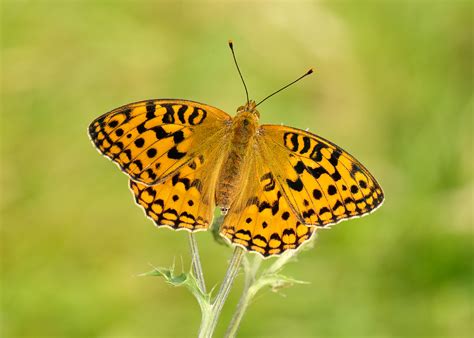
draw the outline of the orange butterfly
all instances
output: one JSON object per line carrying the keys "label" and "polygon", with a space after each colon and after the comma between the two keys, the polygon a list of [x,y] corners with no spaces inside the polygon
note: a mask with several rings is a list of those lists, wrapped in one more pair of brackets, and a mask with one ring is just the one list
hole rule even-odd
{"label": "orange butterfly", "polygon": [[[273,125],[259,125],[260,116],[255,102],[251,100],[237,109],[237,114],[233,117],[215,107],[187,100],[171,99],[155,99],[128,104],[105,114],[93,121],[89,127],[89,135],[98,150],[117,164],[130,178],[130,186],[137,202],[157,225],[179,230],[197,231],[207,230],[212,221],[215,206],[219,206],[225,215],[220,234],[234,244],[267,256],[279,254],[289,249],[295,249],[310,237],[315,230],[343,220],[364,215],[381,205],[384,197],[381,187],[365,167],[352,156],[331,142],[309,132],[285,126]],[[313,72],[309,71],[297,80]]]}

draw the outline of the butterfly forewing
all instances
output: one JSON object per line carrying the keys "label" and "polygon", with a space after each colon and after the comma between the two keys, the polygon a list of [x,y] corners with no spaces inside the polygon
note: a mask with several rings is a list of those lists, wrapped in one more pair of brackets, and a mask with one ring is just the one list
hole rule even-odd
{"label": "butterfly forewing", "polygon": [[190,101],[180,100],[148,100],[127,105],[114,110],[93,121],[89,127],[89,133],[92,140],[100,152],[119,165],[122,170],[134,180],[149,185],[155,184],[166,179],[187,163],[207,149],[212,143],[216,144],[222,137],[225,132],[226,121],[231,121],[230,116],[216,108]]}
{"label": "butterfly forewing", "polygon": [[269,125],[262,125],[259,142],[262,155],[270,164],[272,171],[299,220],[308,225],[324,226],[328,224],[336,223],[341,220],[366,214],[378,207],[382,203],[384,196],[380,186],[366,168],[352,156],[339,147],[324,139],[308,132],[285,126]]}

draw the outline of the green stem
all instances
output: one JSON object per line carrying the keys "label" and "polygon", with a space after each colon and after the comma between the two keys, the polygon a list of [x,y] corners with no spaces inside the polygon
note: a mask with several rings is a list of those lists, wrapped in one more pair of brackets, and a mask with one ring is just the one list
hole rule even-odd
{"label": "green stem", "polygon": [[196,240],[194,234],[195,233],[189,233],[189,243],[191,252],[193,272],[198,282],[198,285],[204,295],[206,292],[205,280],[203,274],[203,272],[200,260],[199,252]]}
{"label": "green stem", "polygon": [[235,247],[231,260],[227,269],[226,274],[217,295],[210,308],[210,312],[206,314],[203,313],[201,326],[199,336],[201,338],[211,338],[216,327],[223,306],[226,300],[232,286],[234,280],[237,274],[243,257],[245,252],[241,247]]}
{"label": "green stem", "polygon": [[248,307],[251,300],[255,294],[255,292],[252,287],[255,281],[256,275],[260,266],[262,260],[259,256],[255,255],[254,260],[252,264],[248,263],[244,265],[245,275],[245,284],[235,312],[227,329],[225,335],[226,338],[231,338],[235,337],[239,328],[242,319]]}

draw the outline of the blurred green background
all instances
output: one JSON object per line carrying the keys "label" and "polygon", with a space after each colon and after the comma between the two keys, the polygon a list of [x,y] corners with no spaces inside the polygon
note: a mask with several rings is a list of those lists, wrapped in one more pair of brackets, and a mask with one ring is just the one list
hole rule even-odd
{"label": "blurred green background", "polygon": [[[240,337],[465,337],[473,335],[473,142],[472,138],[473,8],[470,1],[227,2],[79,1],[2,1],[1,242],[1,337],[189,337],[197,333],[200,317],[198,305],[185,289],[170,287],[158,278],[136,277],[153,265],[190,267],[186,233],[156,229],[133,202],[126,176],[97,153],[88,140],[85,128],[95,117],[123,104],[148,98],[184,98],[211,104],[232,114],[244,101],[244,92],[226,43],[232,38],[252,98],[259,99],[313,67],[318,73],[266,102],[260,109],[262,123],[281,123],[310,130],[329,139],[351,152],[374,173],[386,192],[386,203],[373,215],[340,224],[329,231],[321,231],[312,250],[301,253],[298,262],[287,267],[286,274],[312,283],[283,290],[283,297],[270,291],[260,294],[247,312],[241,327]],[[223,276],[232,249],[216,244],[208,232],[197,235],[208,285],[217,284]],[[240,275],[223,312],[216,336],[222,335],[233,312],[242,283]]]}

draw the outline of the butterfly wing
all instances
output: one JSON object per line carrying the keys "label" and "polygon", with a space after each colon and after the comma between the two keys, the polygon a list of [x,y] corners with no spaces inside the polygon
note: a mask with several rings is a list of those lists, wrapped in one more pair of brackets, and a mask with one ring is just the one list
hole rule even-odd
{"label": "butterfly wing", "polygon": [[183,229],[193,231],[206,230],[212,221],[215,203],[214,199],[216,183],[218,176],[218,168],[222,162],[222,152],[217,147],[206,151],[202,155],[197,157],[163,182],[150,186],[130,180],[130,186],[137,204],[142,207],[148,217],[159,227],[163,226],[178,230]]}
{"label": "butterfly wing", "polygon": [[90,137],[99,151],[117,164],[130,178],[130,186],[136,202],[157,225],[193,231],[206,229],[212,220],[216,182],[219,168],[224,156],[227,128],[231,120],[230,116],[216,108],[190,101],[178,100],[148,100],[127,105],[114,110],[93,121],[89,127]]}
{"label": "butterfly wing", "polygon": [[216,108],[191,101],[163,99],[165,100],[154,100],[142,101],[123,106],[101,116],[91,123],[89,127],[89,136],[99,151],[113,161],[133,180],[148,185],[152,185],[165,180],[194,158],[200,155],[207,149],[214,146],[224,135],[226,126],[231,120],[231,116]]}
{"label": "butterfly wing", "polygon": [[383,191],[367,169],[348,153],[332,143],[308,132],[284,126],[262,125],[256,140],[255,150],[249,158],[248,167],[244,168],[244,174],[250,182],[239,194],[230,208],[221,228],[221,234],[233,243],[266,256],[277,254],[289,249],[295,249],[311,237],[317,226],[323,226],[366,214],[378,207],[383,202]]}
{"label": "butterfly wing", "polygon": [[243,173],[246,183],[228,210],[220,230],[221,235],[232,243],[241,246],[248,250],[257,252],[264,256],[277,255],[289,249],[295,249],[305,241],[309,239],[314,231],[314,228],[306,226],[296,217],[283,193],[281,187],[273,175],[268,164],[259,155],[258,149],[248,160]]}
{"label": "butterfly wing", "polygon": [[320,226],[336,223],[342,220],[367,214],[379,206],[383,201],[384,197],[382,189],[375,179],[365,167],[351,155],[331,142],[308,132],[290,127],[273,125],[262,125],[261,130],[260,146],[265,158],[271,165],[272,170],[289,202],[297,216],[304,224]]}

